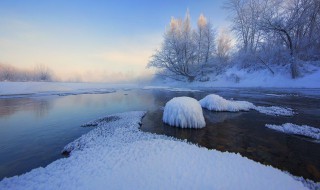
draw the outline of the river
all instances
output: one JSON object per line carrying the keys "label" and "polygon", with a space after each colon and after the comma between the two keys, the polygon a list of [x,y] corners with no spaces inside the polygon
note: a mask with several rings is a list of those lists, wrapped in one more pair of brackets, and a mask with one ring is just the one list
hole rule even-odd
{"label": "river", "polygon": [[[5,177],[9,177],[27,172],[37,167],[44,167],[56,159],[63,158],[61,151],[65,145],[92,129],[79,126],[84,123],[109,114],[137,110],[144,110],[148,111],[142,122],[141,130],[147,132],[168,135],[194,143],[207,148],[237,153],[266,165],[270,165],[295,175],[300,176],[320,182],[320,143],[308,138],[295,135],[289,135],[266,128],[264,124],[283,124],[288,122],[301,125],[308,125],[320,128],[320,89],[279,89],[257,88],[225,88],[211,89],[205,88],[198,92],[176,92],[163,89],[145,90],[141,89],[121,90],[111,93],[103,94],[90,94],[63,96],[47,96],[11,98],[0,98],[0,180]],[[227,99],[242,100],[250,101],[256,105],[269,106],[279,106],[292,108],[297,114],[289,117],[281,116],[270,116],[254,111],[232,113],[228,112],[214,112],[203,110],[207,125],[204,129],[181,129],[162,124],[162,114],[165,103],[175,96],[185,96],[194,97],[198,100],[211,93],[215,93]]]}

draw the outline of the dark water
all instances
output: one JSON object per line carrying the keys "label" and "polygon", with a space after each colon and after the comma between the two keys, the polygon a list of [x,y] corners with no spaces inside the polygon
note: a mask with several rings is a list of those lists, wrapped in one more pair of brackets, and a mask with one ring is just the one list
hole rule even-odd
{"label": "dark water", "polygon": [[[92,129],[79,127],[82,123],[113,113],[137,110],[148,110],[147,116],[143,119],[142,131],[163,134],[190,141],[205,147],[222,151],[236,152],[251,159],[289,172],[295,175],[305,177],[320,182],[320,143],[304,137],[283,134],[264,127],[267,124],[282,124],[288,122],[299,124],[304,124],[320,128],[320,89],[256,89],[248,88],[236,89],[222,88],[214,90],[205,89],[201,92],[172,92],[161,90],[141,90],[119,91],[115,93],[68,96],[63,97],[51,96],[32,98],[12,98],[0,99],[0,179],[24,173],[34,168],[47,165],[53,161],[62,157],[60,152],[65,145]],[[204,110],[207,126],[202,129],[181,129],[168,126],[162,123],[162,107],[172,98],[178,96],[188,96],[200,99],[211,93],[216,93],[228,99],[232,98],[236,100],[246,100],[258,105],[270,106],[275,105],[293,108],[298,114],[292,117],[277,117],[264,115],[254,111],[233,113],[225,112],[212,112]]]}

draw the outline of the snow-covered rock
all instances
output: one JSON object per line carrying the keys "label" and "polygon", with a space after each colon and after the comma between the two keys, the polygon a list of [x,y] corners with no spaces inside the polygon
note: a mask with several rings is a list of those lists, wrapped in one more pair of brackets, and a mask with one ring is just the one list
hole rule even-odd
{"label": "snow-covered rock", "polygon": [[256,106],[252,103],[247,101],[237,101],[227,100],[220,96],[215,94],[212,94],[208,95],[199,101],[202,107],[212,111],[226,111],[233,112],[244,111],[255,110],[259,112],[267,115],[278,116],[291,116],[295,114],[291,108],[286,108],[275,106],[266,107],[264,106]]}
{"label": "snow-covered rock", "polygon": [[163,116],[163,122],[164,122],[172,126],[174,126],[184,128],[202,128],[206,125],[201,106],[197,100],[193,98],[187,97],[176,97],[167,102],[164,109]]}
{"label": "snow-covered rock", "polygon": [[301,190],[306,189],[300,181],[295,180],[292,176],[270,166],[266,166],[243,157],[238,154],[217,151],[199,147],[170,137],[143,132],[139,130],[139,124],[145,112],[129,112],[111,115],[121,119],[101,124],[72,143],[73,148],[70,157],[57,160],[44,168],[40,167],[20,176],[3,179],[0,183],[0,189],[20,190],[31,189],[35,190],[84,189],[195,189],[268,189],[281,190],[288,189],[293,190],[297,189]]}
{"label": "snow-covered rock", "polygon": [[289,134],[301,135],[304,136],[319,140],[320,140],[320,129],[306,125],[298,125],[290,123],[284,123],[286,124],[278,125],[266,124],[265,126],[268,128],[281,132]]}
{"label": "snow-covered rock", "polygon": [[199,101],[202,107],[203,107],[209,110],[216,111],[228,111],[232,112],[243,111],[248,111],[253,108],[255,107],[252,103],[245,101],[235,101],[227,100],[220,96],[215,94],[212,94],[208,95]]}

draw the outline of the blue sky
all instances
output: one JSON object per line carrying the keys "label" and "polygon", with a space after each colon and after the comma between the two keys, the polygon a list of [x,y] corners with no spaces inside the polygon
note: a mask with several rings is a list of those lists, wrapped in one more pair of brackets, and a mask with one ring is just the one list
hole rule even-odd
{"label": "blue sky", "polygon": [[100,81],[113,82],[113,80],[123,80],[148,75],[151,71],[144,69],[154,50],[160,46],[163,33],[170,20],[171,16],[183,18],[188,7],[194,25],[200,13],[204,13],[211,21],[215,28],[228,26],[226,10],[222,9],[224,0],[210,0],[190,1],[174,0],[154,1],[140,0],[134,1],[126,0],[108,1],[96,0],[76,1],[70,0],[66,1],[52,0],[2,0],[0,4],[0,62],[31,70],[36,64],[43,64],[49,66],[61,78],[65,80],[78,78],[89,81]]}

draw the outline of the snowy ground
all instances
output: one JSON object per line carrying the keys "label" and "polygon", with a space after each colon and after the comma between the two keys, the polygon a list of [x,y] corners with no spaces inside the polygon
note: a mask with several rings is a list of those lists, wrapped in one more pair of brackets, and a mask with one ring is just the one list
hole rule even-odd
{"label": "snowy ground", "polygon": [[145,112],[128,112],[120,114],[111,115],[111,117],[121,119],[112,120],[104,118],[98,120],[102,122],[91,122],[99,126],[66,146],[64,151],[71,152],[70,157],[58,160],[43,168],[37,168],[28,173],[10,178],[3,179],[0,183],[0,189],[70,189],[247,189],[281,189],[299,190],[306,189],[302,182],[296,180],[291,176],[277,169],[257,163],[234,153],[224,153],[214,150],[210,150],[168,137],[142,132],[138,129],[142,118]]}
{"label": "snowy ground", "polygon": [[240,70],[237,68],[229,68],[226,72],[222,74],[217,76],[213,75],[209,75],[209,81],[203,82],[196,81],[191,83],[178,81],[172,79],[160,80],[156,80],[152,82],[154,86],[158,85],[164,87],[164,86],[177,87],[191,88],[204,87],[268,87],[300,88],[320,88],[320,70],[313,73],[300,78],[294,79],[290,78],[290,73],[282,74],[286,71],[273,75],[267,70],[262,70],[258,71],[250,72],[244,69]]}
{"label": "snowy ground", "polygon": [[136,84],[116,84],[94,83],[73,83],[51,82],[0,82],[0,97],[17,97],[32,96],[53,95],[66,96],[66,95],[89,94],[101,94],[113,92],[118,89],[122,89],[125,90],[133,88],[137,88],[139,86]]}

